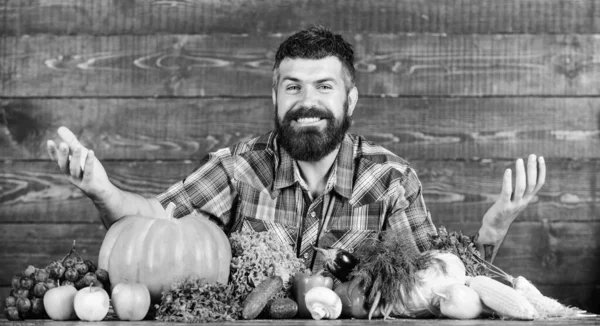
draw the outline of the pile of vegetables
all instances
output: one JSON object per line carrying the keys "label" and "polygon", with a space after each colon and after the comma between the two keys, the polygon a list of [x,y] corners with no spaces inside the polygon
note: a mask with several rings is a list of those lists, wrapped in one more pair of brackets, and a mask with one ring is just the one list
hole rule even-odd
{"label": "pile of vegetables", "polygon": [[227,284],[207,280],[201,277],[190,277],[179,279],[171,285],[170,290],[162,293],[160,304],[156,305],[158,320],[173,322],[191,322],[196,323],[237,320],[241,318],[248,319],[256,318],[264,310],[272,310],[275,315],[287,316],[282,310],[297,309],[297,305],[289,309],[289,301],[273,301],[278,298],[282,299],[290,297],[293,277],[297,272],[302,272],[306,270],[303,260],[296,257],[291,247],[281,244],[274,232],[268,231],[264,232],[244,231],[232,233],[229,238],[232,257],[230,261],[230,276]]}

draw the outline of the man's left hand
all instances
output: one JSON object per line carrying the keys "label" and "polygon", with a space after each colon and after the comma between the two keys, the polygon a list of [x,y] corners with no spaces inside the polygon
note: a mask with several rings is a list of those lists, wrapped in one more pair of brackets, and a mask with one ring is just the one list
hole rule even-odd
{"label": "man's left hand", "polygon": [[507,169],[504,174],[501,194],[499,198],[485,214],[482,221],[482,226],[479,232],[478,241],[478,245],[481,251],[484,244],[492,250],[484,250],[486,260],[491,261],[497,250],[504,238],[510,226],[515,219],[535,197],[535,195],[544,184],[546,175],[546,168],[543,156],[538,158],[533,153],[528,157],[527,168],[525,171],[523,159],[519,158],[516,162],[515,168],[516,172],[515,186],[513,190],[511,169]]}

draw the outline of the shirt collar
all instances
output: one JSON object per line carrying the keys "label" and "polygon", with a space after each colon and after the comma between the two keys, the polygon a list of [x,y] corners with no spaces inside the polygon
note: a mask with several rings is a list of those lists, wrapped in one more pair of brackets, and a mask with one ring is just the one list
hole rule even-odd
{"label": "shirt collar", "polygon": [[[354,146],[352,137],[347,132],[341,144],[340,149],[333,165],[331,175],[335,177],[335,182],[332,187],[339,195],[349,199],[352,192],[354,161]],[[300,174],[296,173],[297,165],[293,158],[284,149],[278,147],[276,134],[272,141],[274,152],[277,153],[275,161],[276,170],[273,186],[273,192],[280,191],[280,189],[288,187],[300,181],[298,178]]]}

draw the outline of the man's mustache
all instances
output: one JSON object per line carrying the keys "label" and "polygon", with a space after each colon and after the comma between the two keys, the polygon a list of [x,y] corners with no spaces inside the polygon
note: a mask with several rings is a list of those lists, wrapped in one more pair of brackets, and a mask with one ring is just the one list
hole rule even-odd
{"label": "man's mustache", "polygon": [[311,118],[332,119],[336,118],[329,110],[312,107],[299,107],[299,108],[289,111],[283,116],[283,121],[289,122],[303,118]]}

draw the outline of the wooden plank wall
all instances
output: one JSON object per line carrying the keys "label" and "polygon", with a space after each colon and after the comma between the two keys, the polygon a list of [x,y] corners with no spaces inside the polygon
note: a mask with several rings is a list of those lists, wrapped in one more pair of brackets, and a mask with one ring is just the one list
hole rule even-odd
{"label": "wooden plank wall", "polygon": [[11,276],[30,264],[42,266],[66,253],[75,239],[85,257],[96,259],[105,232],[94,206],[60,174],[45,152],[45,140],[56,138],[56,129],[63,124],[74,130],[105,164],[111,178],[119,187],[149,195],[156,194],[191,171],[205,153],[266,132],[273,126],[270,94],[271,68],[276,47],[290,32],[317,22],[345,35],[354,44],[357,57],[357,83],[361,95],[352,132],[363,134],[412,162],[423,181],[425,196],[436,224],[467,233],[476,232],[482,215],[500,192],[502,171],[530,153],[546,156],[548,179],[537,199],[516,220],[497,258],[497,264],[511,274],[527,276],[548,295],[593,312],[600,312],[600,193],[597,189],[600,178],[600,1],[574,0],[503,1],[499,0],[393,0],[373,1],[351,0],[238,1],[232,0],[76,0],[64,1],[0,0],[0,288],[0,303],[7,294]]}

